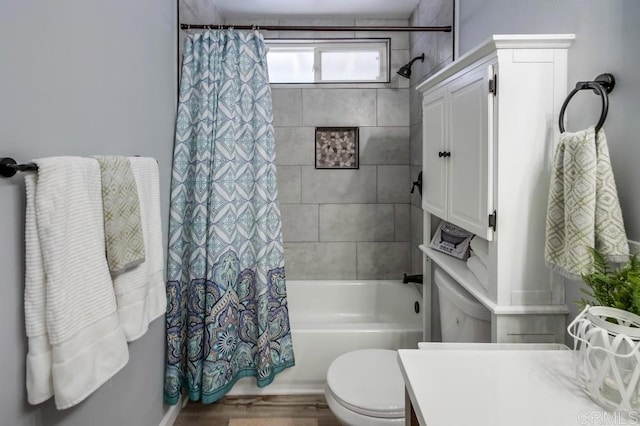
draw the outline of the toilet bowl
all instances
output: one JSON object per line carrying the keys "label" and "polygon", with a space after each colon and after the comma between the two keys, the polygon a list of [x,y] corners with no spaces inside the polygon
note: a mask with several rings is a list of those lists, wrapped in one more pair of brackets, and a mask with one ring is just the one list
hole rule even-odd
{"label": "toilet bowl", "polygon": [[404,384],[397,360],[397,352],[392,350],[376,349],[366,349],[346,353],[335,359],[328,369],[325,396],[330,409],[343,425],[354,426],[381,426],[404,425]]}
{"label": "toilet bowl", "polygon": [[[404,425],[404,382],[397,361],[397,351],[378,349],[365,349],[346,353],[335,359],[328,369],[325,395],[329,408],[343,425],[354,426],[381,426]],[[442,337],[443,342],[490,342],[491,338],[490,313],[486,308],[443,271],[436,269],[434,273],[434,282],[439,290]]]}

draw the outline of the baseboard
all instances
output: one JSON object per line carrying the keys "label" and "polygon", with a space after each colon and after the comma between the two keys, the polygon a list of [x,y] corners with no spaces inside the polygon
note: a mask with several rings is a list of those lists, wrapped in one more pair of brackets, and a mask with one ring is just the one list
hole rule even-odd
{"label": "baseboard", "polygon": [[172,426],[176,420],[180,412],[183,407],[182,400],[182,396],[180,396],[177,404],[172,406],[168,409],[159,425],[160,426]]}
{"label": "baseboard", "polygon": [[255,381],[240,379],[226,395],[231,396],[251,396],[274,395],[320,395],[324,393],[324,383],[310,382],[309,383],[299,382],[294,385],[287,383],[279,383],[275,381],[268,386],[261,388],[256,387]]}

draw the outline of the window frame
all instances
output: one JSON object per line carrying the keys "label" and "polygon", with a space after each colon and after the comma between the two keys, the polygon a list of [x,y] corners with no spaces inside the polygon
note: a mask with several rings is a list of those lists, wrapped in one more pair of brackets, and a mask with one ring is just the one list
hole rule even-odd
{"label": "window frame", "polygon": [[[270,82],[270,84],[282,85],[301,84],[365,84],[390,83],[391,72],[390,68],[391,42],[391,38],[360,38],[358,39],[265,39],[265,43],[268,49],[276,46],[286,48],[306,47],[313,48],[314,58],[314,82]],[[370,51],[376,51],[380,52],[380,77],[376,80],[322,80],[321,52],[339,52],[341,51],[349,52]]]}

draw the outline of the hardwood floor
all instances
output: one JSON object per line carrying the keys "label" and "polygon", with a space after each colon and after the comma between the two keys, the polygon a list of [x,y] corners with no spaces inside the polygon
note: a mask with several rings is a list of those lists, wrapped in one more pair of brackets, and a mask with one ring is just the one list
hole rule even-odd
{"label": "hardwood floor", "polygon": [[341,426],[328,407],[324,395],[271,395],[269,396],[241,397],[226,397],[216,403],[205,405],[198,402],[189,402],[181,411],[173,426]]}

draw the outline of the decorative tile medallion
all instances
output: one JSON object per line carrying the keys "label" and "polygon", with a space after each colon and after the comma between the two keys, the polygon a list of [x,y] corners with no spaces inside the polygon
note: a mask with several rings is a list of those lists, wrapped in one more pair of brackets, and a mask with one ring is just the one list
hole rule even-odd
{"label": "decorative tile medallion", "polygon": [[359,169],[359,133],[357,127],[317,127],[315,134],[315,169]]}

